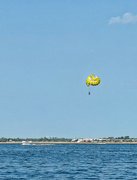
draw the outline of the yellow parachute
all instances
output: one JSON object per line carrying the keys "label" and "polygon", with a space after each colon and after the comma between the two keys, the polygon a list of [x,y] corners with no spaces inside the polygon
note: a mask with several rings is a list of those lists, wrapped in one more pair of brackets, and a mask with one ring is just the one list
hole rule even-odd
{"label": "yellow parachute", "polygon": [[[100,82],[100,78],[97,76],[93,74],[91,74],[87,77],[86,82],[87,87],[88,86],[92,85],[90,86],[95,86],[99,84]],[[89,94],[90,96],[90,91]]]}

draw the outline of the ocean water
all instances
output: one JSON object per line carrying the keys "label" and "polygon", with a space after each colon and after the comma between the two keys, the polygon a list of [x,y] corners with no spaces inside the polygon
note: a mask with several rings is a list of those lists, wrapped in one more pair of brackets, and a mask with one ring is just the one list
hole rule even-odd
{"label": "ocean water", "polygon": [[112,179],[126,179],[130,180],[137,179],[137,144],[77,144],[66,143],[62,144],[46,144],[26,145],[24,146],[20,144],[0,144],[0,179],[5,180],[19,179],[38,180],[53,180],[78,179],[99,179],[103,180]]}

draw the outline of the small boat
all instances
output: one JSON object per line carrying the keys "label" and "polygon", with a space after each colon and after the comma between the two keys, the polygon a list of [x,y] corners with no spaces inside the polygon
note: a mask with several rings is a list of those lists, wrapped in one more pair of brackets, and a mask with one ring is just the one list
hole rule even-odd
{"label": "small boat", "polygon": [[22,141],[22,145],[31,145],[31,141]]}

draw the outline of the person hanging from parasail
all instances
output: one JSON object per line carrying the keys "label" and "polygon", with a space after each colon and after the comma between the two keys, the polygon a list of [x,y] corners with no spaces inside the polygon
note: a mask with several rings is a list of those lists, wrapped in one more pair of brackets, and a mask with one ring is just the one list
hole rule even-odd
{"label": "person hanging from parasail", "polygon": [[[95,86],[99,84],[100,82],[100,78],[97,76],[93,74],[91,74],[87,77],[86,82],[86,84],[89,88],[90,84],[91,86]],[[88,94],[90,95],[90,93],[91,95],[90,90]]]}

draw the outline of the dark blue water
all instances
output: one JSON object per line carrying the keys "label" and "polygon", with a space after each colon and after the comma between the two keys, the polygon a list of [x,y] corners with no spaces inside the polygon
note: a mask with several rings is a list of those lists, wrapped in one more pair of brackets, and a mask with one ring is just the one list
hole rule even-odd
{"label": "dark blue water", "polygon": [[21,179],[32,179],[36,180],[55,179],[59,180],[72,179],[101,179],[105,180],[110,179],[126,179],[130,180],[137,179],[137,144],[62,144],[28,145],[24,146],[20,144],[0,144],[0,179],[4,180]]}

